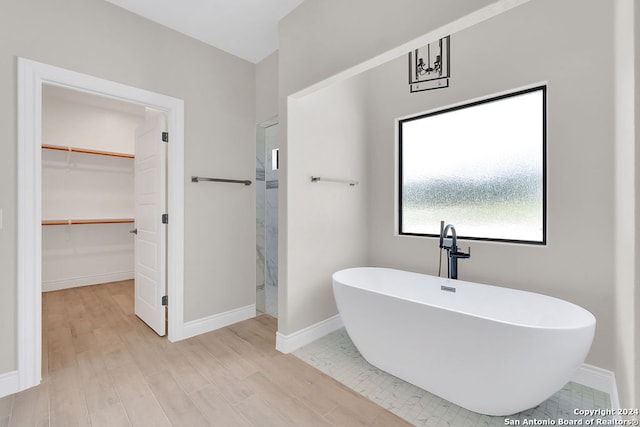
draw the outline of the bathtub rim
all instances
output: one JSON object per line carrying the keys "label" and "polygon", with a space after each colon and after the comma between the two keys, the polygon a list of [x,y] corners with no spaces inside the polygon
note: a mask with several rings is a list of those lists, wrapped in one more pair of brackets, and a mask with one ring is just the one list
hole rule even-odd
{"label": "bathtub rim", "polygon": [[[489,321],[517,327],[533,329],[556,330],[561,331],[593,328],[594,334],[597,321],[594,315],[587,309],[577,304],[560,298],[545,294],[497,285],[493,285],[482,283],[450,279],[433,275],[388,267],[370,266],[361,266],[342,269],[332,273],[332,286],[335,286],[336,282],[344,286],[348,286],[370,292],[386,296],[392,298],[396,298],[419,304],[425,304],[440,309]],[[423,301],[391,293],[371,289],[347,283],[336,278],[336,275],[340,276],[350,271],[363,270],[382,270],[419,275],[438,279],[451,284],[462,283],[470,285],[477,285],[497,290],[536,295],[537,298],[541,297],[568,305],[585,317],[585,321],[579,325],[565,326],[543,325],[528,324],[523,322],[507,321],[508,320],[488,316],[463,310],[456,310],[441,304],[431,302],[427,303]]]}

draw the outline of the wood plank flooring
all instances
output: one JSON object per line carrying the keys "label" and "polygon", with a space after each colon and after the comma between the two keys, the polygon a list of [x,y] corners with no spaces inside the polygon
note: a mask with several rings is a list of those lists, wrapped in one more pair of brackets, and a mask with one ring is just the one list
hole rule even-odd
{"label": "wood plank flooring", "polygon": [[133,281],[126,281],[43,293],[43,382],[37,387],[0,399],[0,427],[51,426],[183,426],[187,427],[208,426],[404,426],[409,424],[293,356],[282,354],[275,350],[276,319],[265,315],[174,344],[158,336],[133,314]]}

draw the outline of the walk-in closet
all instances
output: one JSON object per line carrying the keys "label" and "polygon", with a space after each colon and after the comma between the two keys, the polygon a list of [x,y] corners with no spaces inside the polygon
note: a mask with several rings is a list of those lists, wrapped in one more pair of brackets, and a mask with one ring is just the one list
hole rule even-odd
{"label": "walk-in closet", "polygon": [[146,111],[143,107],[45,84],[43,88],[42,103],[42,287],[44,292],[95,284],[134,279],[134,238],[130,232],[134,227],[134,162],[135,130],[144,120]]}

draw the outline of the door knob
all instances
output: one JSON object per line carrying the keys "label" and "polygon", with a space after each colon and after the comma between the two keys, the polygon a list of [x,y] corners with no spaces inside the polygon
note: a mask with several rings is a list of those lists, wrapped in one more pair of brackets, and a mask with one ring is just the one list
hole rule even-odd
{"label": "door knob", "polygon": [[138,233],[137,227],[136,229],[130,230],[129,233],[137,235]]}

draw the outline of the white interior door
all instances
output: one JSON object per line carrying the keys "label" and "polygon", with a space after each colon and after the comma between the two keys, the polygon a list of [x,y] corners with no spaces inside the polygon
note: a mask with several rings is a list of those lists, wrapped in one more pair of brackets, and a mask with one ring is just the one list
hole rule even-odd
{"label": "white interior door", "polygon": [[162,298],[166,293],[166,226],[162,221],[162,216],[166,211],[165,182],[166,144],[162,140],[162,134],[166,129],[166,119],[163,113],[149,115],[144,123],[136,130],[135,153],[135,225],[137,232],[135,239],[135,314],[163,337],[166,332],[166,307],[162,303]]}

